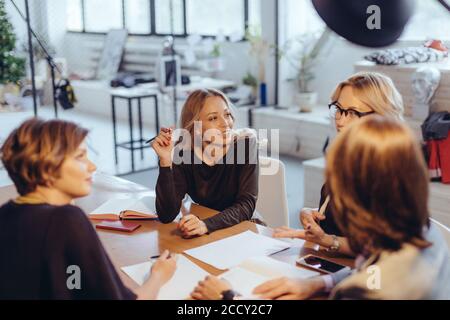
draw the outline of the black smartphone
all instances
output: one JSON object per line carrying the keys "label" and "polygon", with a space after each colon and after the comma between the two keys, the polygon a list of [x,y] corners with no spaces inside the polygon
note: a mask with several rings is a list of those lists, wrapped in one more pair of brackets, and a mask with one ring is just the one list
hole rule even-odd
{"label": "black smartphone", "polygon": [[314,255],[310,254],[300,258],[297,261],[298,264],[310,268],[323,272],[330,274],[330,273],[334,273],[338,271],[348,267],[344,266]]}

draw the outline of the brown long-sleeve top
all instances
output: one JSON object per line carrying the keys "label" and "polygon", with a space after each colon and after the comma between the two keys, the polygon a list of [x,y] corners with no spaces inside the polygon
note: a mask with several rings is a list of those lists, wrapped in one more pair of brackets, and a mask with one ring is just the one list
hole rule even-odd
{"label": "brown long-sleeve top", "polygon": [[[209,166],[200,160],[192,150],[184,152],[189,152],[187,159],[179,164],[173,164],[171,168],[160,167],[156,188],[156,208],[160,222],[169,223],[173,221],[179,213],[182,201],[187,193],[193,201],[204,206],[221,212],[215,216],[204,220],[209,232],[232,226],[241,222],[252,218],[255,209],[258,192],[258,180],[259,170],[256,138],[248,137],[236,141],[219,163],[213,166]],[[179,154],[184,155],[182,151],[178,150]]]}

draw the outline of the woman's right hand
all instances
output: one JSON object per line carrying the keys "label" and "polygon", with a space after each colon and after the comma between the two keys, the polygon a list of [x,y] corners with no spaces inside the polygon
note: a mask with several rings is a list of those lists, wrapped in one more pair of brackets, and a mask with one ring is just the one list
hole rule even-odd
{"label": "woman's right hand", "polygon": [[160,167],[171,167],[172,163],[172,157],[173,143],[172,138],[173,128],[162,128],[159,134],[155,139],[151,145],[157,154],[160,160]]}
{"label": "woman's right hand", "polygon": [[171,254],[166,249],[161,255],[159,259],[153,263],[151,270],[151,279],[156,280],[159,284],[161,286],[168,282],[174,274],[176,269],[176,255]]}

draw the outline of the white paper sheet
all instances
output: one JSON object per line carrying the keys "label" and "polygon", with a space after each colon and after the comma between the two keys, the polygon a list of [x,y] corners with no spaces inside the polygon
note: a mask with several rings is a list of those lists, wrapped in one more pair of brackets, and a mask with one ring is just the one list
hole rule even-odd
{"label": "white paper sheet", "polygon": [[[182,255],[178,255],[176,272],[169,282],[162,287],[158,295],[158,300],[181,300],[189,298],[190,294],[198,283],[200,281],[210,274],[208,273],[193,263],[188,259]],[[140,264],[124,267],[120,269],[141,286],[150,275],[150,270],[152,265],[152,261],[148,261]]]}
{"label": "white paper sheet", "polygon": [[245,298],[255,298],[252,292],[256,287],[269,280],[271,280],[268,277],[255,273],[243,268],[239,267],[235,267],[224,273],[220,277],[220,278],[228,281],[233,289],[235,291]]}
{"label": "white paper sheet", "polygon": [[252,257],[267,256],[286,249],[290,247],[289,243],[261,235],[250,231],[247,231],[240,234],[227,238],[199,247],[185,251],[185,253],[214,267],[221,270],[225,270],[238,265],[247,259]]}
{"label": "white paper sheet", "polygon": [[246,260],[238,266],[222,274],[220,277],[228,281],[236,291],[245,297],[250,298],[255,298],[252,293],[254,288],[269,280],[284,277],[298,279],[304,279],[319,275],[319,272],[312,271],[282,262],[269,257],[255,257]]}

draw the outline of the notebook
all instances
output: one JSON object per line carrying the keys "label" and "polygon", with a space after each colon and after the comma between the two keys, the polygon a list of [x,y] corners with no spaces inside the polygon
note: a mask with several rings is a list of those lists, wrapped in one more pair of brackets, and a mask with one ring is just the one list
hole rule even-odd
{"label": "notebook", "polygon": [[270,280],[283,277],[298,279],[304,279],[320,275],[318,272],[313,271],[291,265],[274,259],[270,257],[254,257],[245,260],[238,266],[231,269],[220,276],[221,279],[225,279],[232,285],[233,289],[239,293],[245,298],[258,298],[251,293],[258,286]]}
{"label": "notebook", "polygon": [[141,224],[135,223],[137,222],[127,221],[103,221],[95,226],[98,229],[103,229],[116,231],[131,232],[132,232],[141,227]]}
{"label": "notebook", "polygon": [[[179,300],[188,299],[193,289],[197,286],[198,282],[204,280],[209,274],[188,259],[182,255],[178,255],[177,260],[177,266],[174,276],[160,289],[157,299],[160,300]],[[148,279],[153,261],[146,262],[130,266],[123,267],[120,269],[138,284],[141,285]]]}
{"label": "notebook", "polygon": [[89,218],[93,220],[102,220],[117,221],[121,219],[150,220],[157,220],[158,218],[155,207],[155,197],[151,196],[146,196],[139,199],[134,198],[116,199],[111,199],[102,204],[101,206],[94,210],[89,214]]}

